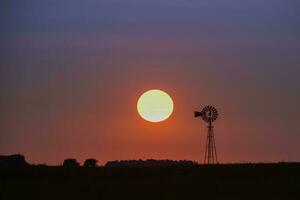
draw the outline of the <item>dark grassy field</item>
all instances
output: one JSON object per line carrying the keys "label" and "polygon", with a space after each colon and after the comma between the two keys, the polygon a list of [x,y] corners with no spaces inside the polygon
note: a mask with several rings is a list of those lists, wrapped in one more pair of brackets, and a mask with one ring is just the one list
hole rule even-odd
{"label": "dark grassy field", "polygon": [[237,199],[241,200],[246,199],[300,199],[300,164],[269,164],[201,166],[189,167],[139,168],[73,168],[32,166],[28,167],[0,167],[0,200],[23,199],[29,200],[66,199],[140,199],[138,200],[148,199]]}

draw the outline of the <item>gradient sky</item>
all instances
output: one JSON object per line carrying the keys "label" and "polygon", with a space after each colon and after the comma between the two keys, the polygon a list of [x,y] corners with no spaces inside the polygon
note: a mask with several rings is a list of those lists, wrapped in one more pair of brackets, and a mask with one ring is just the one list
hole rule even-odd
{"label": "gradient sky", "polygon": [[[220,162],[259,162],[300,161],[300,25],[300,0],[201,0],[50,0],[46,1],[34,0],[2,0],[0,4],[0,154],[22,153],[32,163],[60,164],[64,158],[75,157],[82,163],[86,158],[94,157],[104,164],[107,160],[148,158],[161,159],[188,159],[203,162],[206,134],[206,125],[199,119],[193,119],[193,111],[211,103],[219,109],[220,117],[215,124],[215,138]],[[147,90],[155,88],[162,89],[172,96],[175,108],[173,115],[167,121],[155,124],[147,122],[140,118],[136,111],[136,103],[140,95]]]}

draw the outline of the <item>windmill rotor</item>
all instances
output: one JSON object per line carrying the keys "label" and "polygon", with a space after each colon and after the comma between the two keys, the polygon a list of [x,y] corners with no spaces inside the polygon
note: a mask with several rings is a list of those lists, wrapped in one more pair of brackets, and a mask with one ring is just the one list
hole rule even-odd
{"label": "windmill rotor", "polygon": [[212,106],[205,106],[201,112],[201,114],[200,115],[205,122],[210,123],[214,121],[218,118],[218,112],[216,108]]}

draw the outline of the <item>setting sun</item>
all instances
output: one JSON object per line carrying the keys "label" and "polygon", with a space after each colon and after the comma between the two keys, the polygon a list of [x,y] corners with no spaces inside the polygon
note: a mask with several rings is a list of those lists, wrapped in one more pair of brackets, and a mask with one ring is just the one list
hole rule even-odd
{"label": "setting sun", "polygon": [[160,90],[154,89],[156,90],[150,90],[141,95],[137,103],[137,109],[140,116],[147,121],[154,122],[158,122],[163,121],[170,117],[171,113],[172,115],[174,105],[172,99],[166,92]]}

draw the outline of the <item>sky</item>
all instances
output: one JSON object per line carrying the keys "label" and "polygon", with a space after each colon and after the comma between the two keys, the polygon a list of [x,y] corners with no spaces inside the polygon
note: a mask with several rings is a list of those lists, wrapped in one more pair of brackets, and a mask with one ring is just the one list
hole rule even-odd
{"label": "sky", "polygon": [[[101,165],[110,160],[137,159],[162,159],[191,160],[203,162],[207,129],[204,122],[193,117],[193,111],[202,109],[206,105],[213,105],[219,110],[219,118],[214,124],[215,140],[220,163],[300,161],[300,16],[299,12],[300,4],[299,0],[201,0],[49,0],[45,1],[35,0],[5,0],[0,2],[0,155],[22,153],[30,163],[43,163],[54,165],[62,163],[65,158],[75,158],[82,163],[87,158],[96,158]],[[150,89],[160,89],[168,93],[174,101],[174,112],[168,120],[158,123],[147,122],[138,115],[136,105],[139,95]]]}

